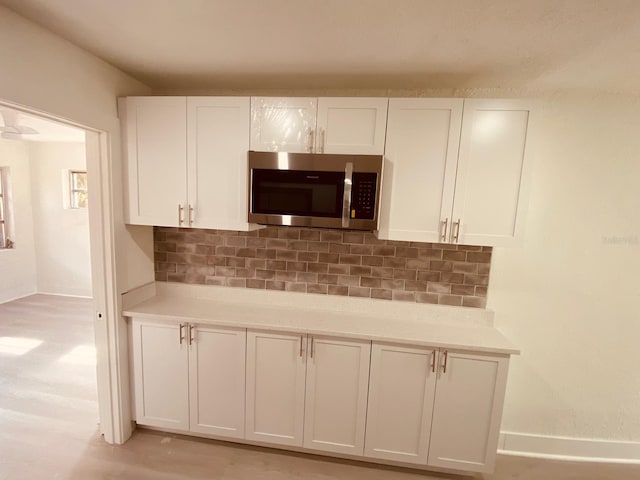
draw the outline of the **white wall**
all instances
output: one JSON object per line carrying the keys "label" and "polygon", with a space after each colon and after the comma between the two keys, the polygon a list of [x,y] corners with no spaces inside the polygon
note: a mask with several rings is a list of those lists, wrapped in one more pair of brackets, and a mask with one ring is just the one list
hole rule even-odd
{"label": "white wall", "polygon": [[153,280],[153,264],[150,228],[125,227],[124,223],[120,128],[117,112],[117,96],[150,94],[149,88],[96,57],[0,6],[0,57],[2,61],[2,74],[0,78],[0,99],[35,109],[110,133],[110,146],[113,163],[111,171],[112,194],[116,248],[118,252],[116,263],[117,289],[122,292]]}
{"label": "white wall", "polygon": [[532,146],[536,150],[525,242],[521,248],[495,248],[488,296],[489,308],[495,309],[497,325],[522,349],[522,356],[514,358],[510,373],[502,430],[534,434],[640,442],[640,281],[638,277],[640,270],[640,97],[587,94],[581,95],[558,95],[544,100],[537,123],[539,140]]}
{"label": "white wall", "polygon": [[0,139],[0,167],[9,167],[11,188],[14,225],[13,234],[11,238],[15,243],[15,248],[0,250],[0,303],[35,293],[36,289],[36,269],[34,245],[32,205],[30,191],[30,171],[28,149],[24,142],[12,141]]}
{"label": "white wall", "polygon": [[67,170],[86,170],[86,156],[84,143],[29,142],[29,156],[31,171],[31,187],[37,280],[37,289],[39,293],[85,296],[92,297],[90,244],[89,239],[89,221],[87,209],[70,209],[63,203],[67,192],[63,187],[63,182],[67,181]]}

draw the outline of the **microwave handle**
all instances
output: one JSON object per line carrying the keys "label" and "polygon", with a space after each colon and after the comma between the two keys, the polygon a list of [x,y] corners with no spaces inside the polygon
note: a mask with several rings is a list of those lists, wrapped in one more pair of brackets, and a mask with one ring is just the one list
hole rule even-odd
{"label": "microwave handle", "polygon": [[353,164],[352,162],[347,162],[345,165],[345,175],[344,198],[343,203],[342,224],[342,228],[348,228],[350,221],[350,214],[352,195],[352,186]]}

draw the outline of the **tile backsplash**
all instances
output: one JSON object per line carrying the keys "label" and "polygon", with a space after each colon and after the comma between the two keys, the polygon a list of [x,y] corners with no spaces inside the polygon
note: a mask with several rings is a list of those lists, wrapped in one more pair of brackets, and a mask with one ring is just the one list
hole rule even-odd
{"label": "tile backsplash", "polygon": [[156,281],[178,282],[349,296],[485,308],[492,247],[379,240],[371,232],[283,227],[270,227],[250,232],[158,227],[154,227],[154,255]]}

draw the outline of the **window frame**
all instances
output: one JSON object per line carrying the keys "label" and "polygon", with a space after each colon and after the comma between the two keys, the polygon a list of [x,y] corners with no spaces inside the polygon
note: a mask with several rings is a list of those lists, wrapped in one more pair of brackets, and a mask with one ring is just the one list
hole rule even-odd
{"label": "window frame", "polygon": [[11,209],[9,204],[10,196],[8,167],[0,167],[0,250],[6,250],[14,248],[14,243],[11,239],[12,234],[11,221]]}
{"label": "window frame", "polygon": [[[68,171],[69,199],[69,209],[79,209],[88,208],[88,185],[84,188],[73,188],[76,184],[73,178],[77,175],[85,175],[85,184],[89,180],[86,178],[87,174],[87,170],[72,170],[74,169]],[[84,206],[81,205],[75,201],[76,198],[75,193],[84,193],[87,199]]]}

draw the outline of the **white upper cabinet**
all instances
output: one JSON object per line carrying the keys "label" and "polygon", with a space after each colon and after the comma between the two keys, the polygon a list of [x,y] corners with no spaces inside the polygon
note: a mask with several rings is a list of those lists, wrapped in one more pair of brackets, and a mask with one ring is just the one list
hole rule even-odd
{"label": "white upper cabinet", "polygon": [[128,161],[128,183],[129,223],[147,225],[181,226],[179,219],[184,214],[183,210],[187,196],[186,144],[187,140],[186,121],[186,97],[129,97],[120,101],[121,110],[125,110],[124,144]]}
{"label": "white upper cabinet", "polygon": [[318,101],[317,126],[315,134],[315,152],[331,154],[384,154],[384,149],[388,102],[387,98],[337,98],[320,97]]}
{"label": "white upper cabinet", "polygon": [[292,98],[266,97],[251,97],[251,150],[258,151],[281,151],[299,153],[310,152],[313,147],[314,138],[313,134],[316,124],[317,99],[304,97]]}
{"label": "white upper cabinet", "polygon": [[518,238],[522,231],[526,207],[526,188],[528,183],[527,140],[531,108],[530,102],[515,100],[494,100],[470,99],[465,101],[456,186],[453,209],[454,230],[451,238],[459,243],[479,245],[508,245]]}
{"label": "white upper cabinet", "polygon": [[319,336],[313,336],[308,339],[310,345],[307,361],[306,397],[305,406],[304,447],[314,449],[344,454],[363,455],[367,403],[368,381],[371,342]]}
{"label": "white upper cabinet", "polygon": [[456,99],[390,99],[381,206],[379,236],[384,239],[500,246],[512,244],[520,236],[524,220],[528,171],[527,142],[531,109],[530,102],[518,100]]}
{"label": "white upper cabinet", "polygon": [[365,154],[382,154],[384,150],[386,119],[388,98],[331,98],[327,97],[315,98],[300,97],[296,98],[252,97],[251,149],[258,151],[274,151],[295,152]]}
{"label": "white upper cabinet", "polygon": [[435,364],[437,353],[434,349],[375,343],[372,347],[365,452],[365,456],[388,460],[426,465],[428,456],[431,424],[436,381]]}
{"label": "white upper cabinet", "polygon": [[432,466],[479,472],[493,472],[508,371],[508,358],[496,356],[450,351],[440,352],[438,368],[438,375],[431,430],[428,464]]}
{"label": "white upper cabinet", "polygon": [[250,101],[248,97],[187,97],[187,136],[188,200],[186,216],[188,225],[192,227],[229,230],[248,230],[247,215],[247,155],[249,144]]}
{"label": "white upper cabinet", "polygon": [[383,183],[380,212],[379,237],[387,239],[429,242],[446,242],[451,213],[456,177],[456,168],[462,116],[463,100],[430,98],[416,99],[401,99],[391,98],[389,104]]}
{"label": "white upper cabinet", "polygon": [[248,230],[252,228],[247,222],[247,152],[249,148],[250,116],[250,97],[128,97],[120,100],[119,108],[125,113],[123,129],[128,169],[128,223],[148,225],[239,230]]}

